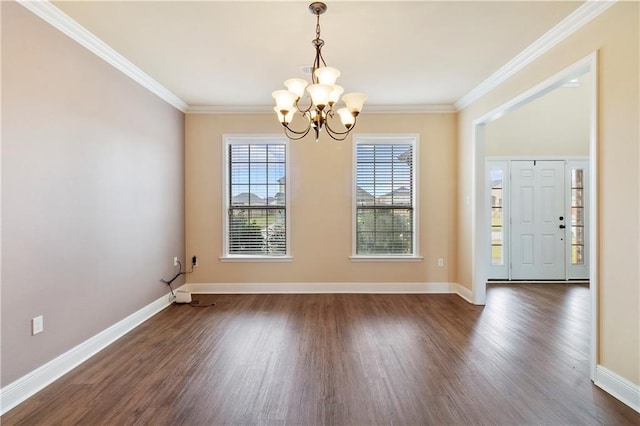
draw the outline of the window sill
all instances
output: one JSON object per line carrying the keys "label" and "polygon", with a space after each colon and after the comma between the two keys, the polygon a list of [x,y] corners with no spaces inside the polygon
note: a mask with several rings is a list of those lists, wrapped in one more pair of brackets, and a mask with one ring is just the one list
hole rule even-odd
{"label": "window sill", "polygon": [[239,255],[235,256],[231,255],[232,256],[223,256],[218,259],[222,262],[236,263],[248,263],[252,262],[257,263],[277,263],[292,262],[294,257],[288,255],[284,256],[245,256]]}
{"label": "window sill", "polygon": [[423,262],[423,256],[367,256],[353,255],[355,256],[350,256],[350,260],[353,262]]}

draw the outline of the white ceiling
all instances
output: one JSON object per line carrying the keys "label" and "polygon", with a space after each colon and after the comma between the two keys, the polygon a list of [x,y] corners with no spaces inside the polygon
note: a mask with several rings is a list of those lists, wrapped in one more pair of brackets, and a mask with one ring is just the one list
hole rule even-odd
{"label": "white ceiling", "polygon": [[[582,2],[556,1],[516,1],[512,2],[458,1],[371,2],[349,1],[328,1],[328,12],[321,16],[322,37],[325,41],[323,53],[328,65],[338,68],[343,74],[337,82],[347,90],[368,93],[368,106],[398,106],[451,105],[481,83],[580,6]],[[91,32],[189,105],[234,108],[270,106],[273,102],[271,91],[281,88],[286,78],[303,76],[299,67],[311,64],[315,53],[310,41],[315,37],[315,18],[308,10],[309,1],[252,2],[236,1],[55,1],[54,5]]]}

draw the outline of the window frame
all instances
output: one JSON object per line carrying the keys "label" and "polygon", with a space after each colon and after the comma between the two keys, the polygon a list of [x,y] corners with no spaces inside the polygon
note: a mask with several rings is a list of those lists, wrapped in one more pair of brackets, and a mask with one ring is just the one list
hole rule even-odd
{"label": "window frame", "polygon": [[[420,227],[419,218],[419,158],[419,134],[355,134],[353,138],[352,167],[352,244],[350,260],[354,262],[421,262],[424,257],[420,255],[419,236]],[[357,149],[359,145],[401,145],[399,144],[411,145],[413,150],[412,161],[412,184],[413,190],[411,199],[413,227],[412,238],[413,253],[409,254],[357,254],[357,247]]]}
{"label": "window frame", "polygon": [[[222,180],[223,184],[222,195],[222,255],[219,261],[226,262],[290,262],[292,259],[291,252],[290,197],[290,156],[288,139],[281,135],[277,135],[267,134],[263,135],[225,134],[223,138],[222,151],[223,149],[222,162]],[[285,218],[286,240],[285,238],[286,249],[285,254],[250,254],[235,254],[229,253],[229,221],[230,197],[230,178],[229,147],[233,145],[284,145],[285,149],[285,176],[286,180],[285,189]]]}

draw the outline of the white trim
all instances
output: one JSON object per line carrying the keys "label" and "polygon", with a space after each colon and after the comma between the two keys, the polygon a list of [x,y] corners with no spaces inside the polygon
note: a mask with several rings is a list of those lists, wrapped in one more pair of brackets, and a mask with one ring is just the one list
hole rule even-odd
{"label": "white trim", "polygon": [[268,263],[273,262],[278,263],[278,262],[282,263],[293,262],[293,257],[288,255],[282,256],[261,256],[257,255],[253,256],[231,255],[226,256],[220,256],[218,261],[225,263]]}
{"label": "white trim", "polygon": [[633,409],[640,413],[640,386],[637,385],[622,377],[608,369],[600,365],[597,365],[594,384]]}
{"label": "white trim", "polygon": [[561,42],[612,6],[617,1],[588,0],[582,5],[524,50],[456,102],[455,106],[458,111],[465,108],[492,90],[539,57]]}
{"label": "white trim", "polygon": [[422,262],[424,258],[421,256],[416,256],[412,255],[408,256],[380,256],[352,255],[349,259],[353,262]]}
{"label": "white trim", "polygon": [[590,146],[589,167],[590,171],[589,230],[589,268],[591,303],[590,351],[590,378],[594,381],[598,358],[597,349],[599,345],[598,326],[598,233],[597,197],[598,193],[597,176],[598,164],[597,109],[598,92],[597,87],[598,53],[595,51],[530,89],[472,121],[472,196],[473,202],[471,206],[472,248],[471,258],[473,297],[474,304],[484,304],[486,300],[486,286],[488,274],[488,227],[484,225],[488,222],[486,203],[484,196],[485,162],[484,158],[485,140],[485,125],[507,113],[538,98],[560,86],[565,82],[589,71],[592,88],[590,104],[591,111],[590,120]]}
{"label": "white trim", "polygon": [[21,5],[92,52],[123,73],[177,109],[183,112],[187,111],[187,104],[181,99],[116,51],[47,0],[17,0]]}
{"label": "white trim", "polygon": [[473,292],[465,287],[457,283],[453,283],[452,286],[455,291],[454,292],[459,296],[464,299],[469,303],[474,304],[473,299]]}
{"label": "white trim", "polygon": [[592,53],[565,68],[505,103],[486,113],[474,121],[474,125],[482,124],[486,124],[501,117],[505,114],[518,108],[560,87],[567,81],[590,71],[594,71],[597,56],[596,51]]}
{"label": "white trim", "polygon": [[599,255],[598,246],[599,242],[598,227],[598,158],[598,81],[599,77],[598,70],[598,52],[594,52],[590,57],[590,83],[591,87],[590,124],[589,136],[590,142],[589,167],[589,213],[589,249],[589,270],[591,297],[590,366],[590,378],[594,380],[598,363],[599,331],[598,325],[599,317],[598,313],[599,273],[598,267],[599,263]]}
{"label": "white trim", "polygon": [[582,279],[558,280],[519,280],[497,279],[492,279],[486,283],[489,285],[492,284],[529,284],[543,284],[541,285],[550,284],[589,284],[589,280]]}
{"label": "white trim", "polygon": [[[356,134],[353,136],[352,153],[352,203],[352,247],[350,259],[353,261],[395,261],[400,261],[400,259],[407,261],[421,261],[419,241],[420,219],[419,207],[420,179],[419,173],[420,165],[420,135],[402,133],[392,134]],[[356,183],[357,179],[357,147],[361,144],[380,144],[385,145],[408,144],[412,146],[412,183],[413,187],[412,194],[413,222],[413,254],[403,256],[383,255],[378,256],[372,255],[360,255],[356,253],[357,231],[357,187]]]}
{"label": "white trim", "polygon": [[[272,105],[270,106],[259,105],[255,106],[239,105],[189,105],[186,110],[186,114],[274,114]],[[423,104],[419,105],[366,105],[366,114],[374,113],[401,113],[405,114],[416,113],[455,113],[456,109],[454,105],[450,104]]]}
{"label": "white trim", "polygon": [[171,294],[166,294],[139,310],[66,352],[6,386],[0,389],[0,415],[4,414],[82,363],[139,325],[167,307],[171,304]]}
{"label": "white trim", "polygon": [[364,112],[368,114],[373,113],[404,113],[408,114],[413,113],[455,113],[457,110],[455,106],[451,104],[421,104],[417,105],[367,105]]}
{"label": "white trim", "polygon": [[352,282],[350,283],[191,283],[181,286],[178,290],[185,290],[191,293],[206,294],[328,294],[358,293],[367,294],[456,294],[468,301],[469,290],[456,283],[362,283]]}
{"label": "white trim", "polygon": [[487,161],[535,161],[533,160],[542,161],[561,161],[588,160],[589,156],[489,156],[485,157]]}
{"label": "white trim", "polygon": [[[288,140],[286,136],[277,134],[223,134],[222,137],[222,165],[221,167],[223,187],[221,192],[223,198],[221,203],[222,211],[222,256],[218,259],[223,262],[292,262],[291,249],[291,211],[290,202],[291,198],[290,193],[290,153]],[[283,145],[285,149],[285,203],[286,255],[237,255],[228,253],[229,243],[228,223],[229,197],[229,190],[230,186],[229,177],[229,146],[236,144],[244,144],[265,145],[269,144],[278,145]]]}
{"label": "white trim", "polygon": [[255,105],[232,105],[228,106],[220,105],[188,105],[186,112],[188,114],[275,114],[273,110],[273,106]]}

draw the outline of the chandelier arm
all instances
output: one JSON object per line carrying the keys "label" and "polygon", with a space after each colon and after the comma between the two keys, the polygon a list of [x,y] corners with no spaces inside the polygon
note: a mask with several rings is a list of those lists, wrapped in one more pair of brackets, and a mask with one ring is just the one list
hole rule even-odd
{"label": "chandelier arm", "polygon": [[313,104],[311,101],[309,105],[306,109],[301,109],[299,105],[299,99],[295,104],[297,111],[303,115],[305,115],[309,112],[313,106]]}
{"label": "chandelier arm", "polygon": [[327,130],[326,134],[330,136],[333,139],[337,141],[344,141],[348,136],[348,134],[343,136],[337,136],[335,135],[327,129]]}
{"label": "chandelier arm", "polygon": [[[357,123],[357,117],[354,117],[354,123],[350,128],[343,132],[338,131],[331,128],[329,124],[329,120],[327,118],[325,121],[326,128],[328,133],[329,133],[337,135],[345,135],[345,137],[354,129]],[[329,116],[333,118],[333,114]],[[343,140],[345,139],[341,139],[339,140]]]}
{"label": "chandelier arm", "polygon": [[283,125],[283,126],[286,130],[292,134],[301,135],[306,135],[309,131],[309,129],[313,126],[309,125],[305,130],[299,131],[297,131],[291,128],[287,125]]}
{"label": "chandelier arm", "polygon": [[322,64],[322,65],[326,67],[327,65],[324,59],[320,48],[318,51],[318,55],[320,60]]}
{"label": "chandelier arm", "polygon": [[313,127],[311,121],[309,121],[309,122],[306,129],[299,131],[296,130],[289,127],[289,124],[282,124],[285,129],[286,130],[292,134],[301,135],[305,135],[309,133],[311,127]]}
{"label": "chandelier arm", "polygon": [[310,124],[309,126],[306,130],[306,131],[301,132],[297,132],[291,129],[286,125],[283,125],[284,129],[285,137],[286,135],[288,139],[293,140],[299,140],[305,137],[310,131],[312,126]]}
{"label": "chandelier arm", "polygon": [[319,82],[315,72],[320,66],[320,57],[321,59],[320,47],[316,45],[316,54],[311,72],[311,79],[313,84],[318,84]]}

